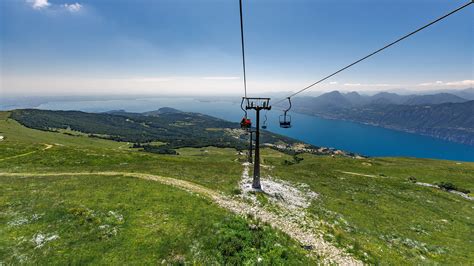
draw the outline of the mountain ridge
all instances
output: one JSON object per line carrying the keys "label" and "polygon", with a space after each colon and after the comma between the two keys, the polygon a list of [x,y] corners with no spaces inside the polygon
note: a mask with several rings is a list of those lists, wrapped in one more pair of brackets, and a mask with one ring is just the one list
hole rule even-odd
{"label": "mountain ridge", "polygon": [[367,97],[356,92],[344,93],[334,91],[317,97],[297,97],[293,99],[293,111],[306,114],[332,119],[346,120],[413,133],[430,136],[446,140],[470,145],[474,145],[474,101],[470,101],[449,93],[441,93],[429,95],[400,95],[393,93],[383,92]]}
{"label": "mountain ridge", "polygon": [[335,106],[343,107],[344,106],[360,106],[372,104],[378,104],[385,103],[389,104],[410,105],[431,104],[454,103],[459,103],[469,101],[469,99],[463,98],[454,94],[442,92],[434,94],[418,95],[414,94],[408,95],[401,95],[389,92],[380,92],[371,96],[361,94],[355,91],[344,93],[337,90],[328,92],[316,97],[311,96],[296,97],[292,100],[297,101],[303,98],[315,105],[322,107]]}

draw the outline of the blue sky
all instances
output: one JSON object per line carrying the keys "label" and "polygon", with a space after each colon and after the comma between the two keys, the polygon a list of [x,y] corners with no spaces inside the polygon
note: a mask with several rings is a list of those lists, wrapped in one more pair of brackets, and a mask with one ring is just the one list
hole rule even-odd
{"label": "blue sky", "polygon": [[[239,13],[237,0],[126,0],[0,0],[1,88],[3,94],[53,95],[171,93],[175,94],[238,93],[242,91],[242,71],[240,53]],[[248,86],[250,94],[268,91],[295,91],[422,25],[467,2],[451,0],[343,0],[339,1],[319,0],[244,0],[244,19],[246,39]],[[474,4],[466,9],[431,27],[394,47],[314,88],[313,91],[344,90],[395,90],[399,88],[417,90],[470,88],[474,79],[473,24]]]}

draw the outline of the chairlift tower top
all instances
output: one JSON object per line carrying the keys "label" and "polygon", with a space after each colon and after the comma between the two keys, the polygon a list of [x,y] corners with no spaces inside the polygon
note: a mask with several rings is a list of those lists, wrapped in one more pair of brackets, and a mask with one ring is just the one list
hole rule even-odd
{"label": "chairlift tower top", "polygon": [[257,111],[264,110],[271,110],[270,102],[270,98],[253,97],[255,98],[244,97],[244,99],[246,103],[245,109],[248,110],[253,109]]}

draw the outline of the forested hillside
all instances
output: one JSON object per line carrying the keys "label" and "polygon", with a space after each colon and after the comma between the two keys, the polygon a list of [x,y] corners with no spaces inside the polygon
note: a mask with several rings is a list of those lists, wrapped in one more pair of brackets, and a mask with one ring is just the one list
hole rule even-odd
{"label": "forested hillside", "polygon": [[[31,109],[16,110],[11,112],[11,118],[30,128],[51,131],[60,131],[67,134],[73,134],[82,133],[94,137],[126,142],[136,143],[136,147],[144,148],[150,151],[158,151],[149,143],[160,142],[165,144],[160,146],[160,150],[165,151],[182,147],[203,147],[207,146],[228,147],[243,149],[248,148],[248,138],[240,128],[238,123],[231,122],[198,113],[183,112],[169,108],[163,108],[156,111],[144,113],[129,113],[122,111],[114,111],[106,113],[88,113],[77,111],[55,111]],[[289,145],[296,143],[296,140],[265,131],[262,135],[262,143],[276,144],[281,143]]]}

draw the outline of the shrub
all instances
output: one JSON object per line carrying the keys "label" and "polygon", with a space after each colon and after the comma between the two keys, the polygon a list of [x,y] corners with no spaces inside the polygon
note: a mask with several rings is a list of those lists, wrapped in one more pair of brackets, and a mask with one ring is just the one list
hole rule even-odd
{"label": "shrub", "polygon": [[448,191],[453,190],[457,190],[457,187],[453,184],[449,182],[443,182],[436,184],[442,189]]}
{"label": "shrub", "polygon": [[452,183],[448,182],[442,182],[438,183],[435,183],[442,189],[448,191],[455,190],[453,191],[458,191],[465,194],[469,194],[470,192],[470,190],[462,188],[457,187],[457,186]]}
{"label": "shrub", "polygon": [[173,149],[161,146],[145,145],[141,145],[141,146],[145,152],[147,152],[161,154],[178,155],[177,151]]}
{"label": "shrub", "polygon": [[301,161],[305,159],[303,158],[297,157],[297,155],[294,155],[293,158],[294,162],[297,164],[301,162]]}
{"label": "shrub", "polygon": [[242,190],[239,188],[236,188],[232,189],[231,193],[234,195],[238,195],[242,194]]}

